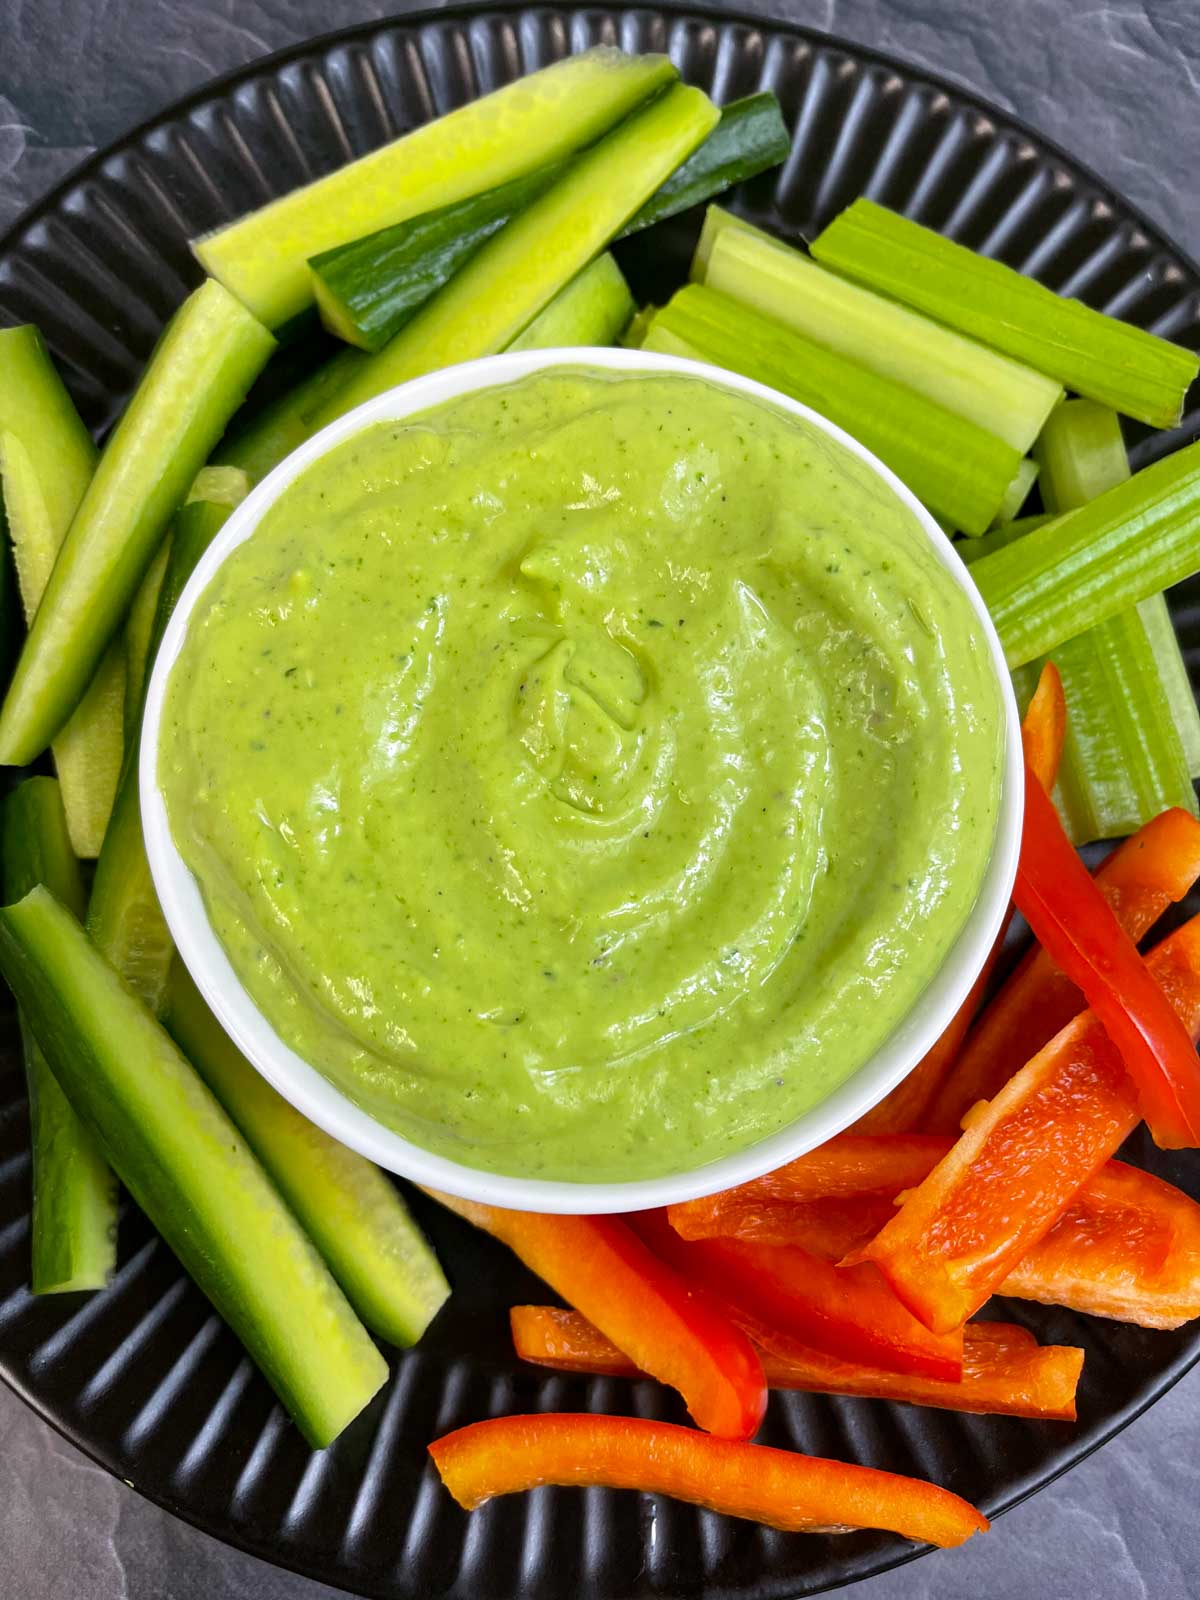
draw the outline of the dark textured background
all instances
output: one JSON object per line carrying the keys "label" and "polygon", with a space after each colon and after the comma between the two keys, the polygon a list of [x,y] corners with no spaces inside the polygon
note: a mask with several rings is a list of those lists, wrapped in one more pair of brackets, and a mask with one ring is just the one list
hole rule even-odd
{"label": "dark textured background", "polygon": [[[825,29],[943,74],[1013,110],[1086,161],[1197,258],[1200,245],[1200,0],[1124,0],[1116,5],[1067,0],[741,0],[764,15]],[[0,0],[0,230],[83,157],[209,77],[315,33],[413,8],[319,0]],[[857,1600],[1002,1600],[1190,1600],[1200,1594],[1200,1375],[1193,1375],[1113,1444],[959,1552],[937,1555],[859,1586]],[[335,1592],[265,1566],[181,1524],[97,1470],[0,1387],[0,1600],[321,1600]]]}

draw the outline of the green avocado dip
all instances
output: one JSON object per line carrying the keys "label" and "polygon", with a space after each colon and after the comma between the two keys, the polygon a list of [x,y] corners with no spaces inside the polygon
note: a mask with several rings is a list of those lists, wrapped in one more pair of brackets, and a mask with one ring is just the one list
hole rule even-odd
{"label": "green avocado dip", "polygon": [[979,621],[912,515],[857,458],[813,426],[749,397],[691,377],[558,368],[357,433],[302,474],[222,565],[201,598],[168,685],[158,765],[172,831],[236,973],[279,1035],[356,1103],[418,1145],[487,1171],[580,1181],[632,1180],[680,1171],[748,1146],[814,1106],[873,1053],[933,977],[976,899],[993,845],[1003,742],[1002,698]]}

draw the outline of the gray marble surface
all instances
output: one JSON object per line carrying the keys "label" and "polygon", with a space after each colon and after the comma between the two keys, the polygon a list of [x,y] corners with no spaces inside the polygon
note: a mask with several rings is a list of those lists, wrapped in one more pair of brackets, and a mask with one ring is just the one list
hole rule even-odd
{"label": "gray marble surface", "polygon": [[[1016,111],[1085,160],[1193,253],[1200,257],[1200,0],[766,0],[761,14],[804,22],[929,67]],[[410,8],[330,0],[0,0],[0,228],[91,151],[209,77],[312,34]],[[1020,1600],[1035,1591],[1049,1600],[1185,1600],[1200,1595],[1200,1374],[1194,1374],[1115,1442],[960,1551],[936,1555],[855,1588],[862,1600]],[[0,1387],[0,1600],[315,1600],[335,1593],[234,1552],[173,1519],[96,1469]]]}

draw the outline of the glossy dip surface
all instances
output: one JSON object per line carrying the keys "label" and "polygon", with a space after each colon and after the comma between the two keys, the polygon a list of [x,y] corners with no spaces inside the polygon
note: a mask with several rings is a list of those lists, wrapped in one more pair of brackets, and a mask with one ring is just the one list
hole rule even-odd
{"label": "glossy dip surface", "polygon": [[979,621],[913,516],[864,463],[807,422],[696,377],[554,370],[355,434],[294,481],[202,594],[166,690],[158,769],[173,835],[237,974],[280,1036],[365,1109],[423,1147],[493,1172],[610,1182],[679,1171],[752,1144],[810,1108],[872,1055],[938,968],[976,899],[994,840],[1003,738],[1001,696]]}

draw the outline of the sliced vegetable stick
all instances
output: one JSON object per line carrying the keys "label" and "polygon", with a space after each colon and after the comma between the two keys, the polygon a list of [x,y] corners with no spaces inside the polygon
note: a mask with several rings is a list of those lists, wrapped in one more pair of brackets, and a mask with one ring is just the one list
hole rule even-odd
{"label": "sliced vegetable stick", "polygon": [[628,1219],[640,1237],[684,1278],[720,1302],[739,1324],[748,1320],[831,1355],[897,1371],[957,1382],[962,1372],[962,1342],[959,1330],[933,1336],[897,1301],[871,1266],[854,1270],[836,1268],[802,1248],[751,1245],[729,1240],[684,1241],[671,1227],[665,1212],[640,1212]]}
{"label": "sliced vegetable stick", "polygon": [[[966,1112],[980,1099],[989,1099],[1086,1004],[1077,986],[1060,971],[1044,950],[1035,945],[1018,966],[968,1035],[964,1047],[926,1116],[924,1126],[933,1133],[956,1133]],[[1141,940],[1171,903],[1180,901],[1200,876],[1200,821],[1178,808],[1157,817],[1120,845],[1096,870],[1094,881],[1131,940]]]}
{"label": "sliced vegetable stick", "polygon": [[1041,945],[1084,992],[1089,1005],[1118,1049],[1137,1090],[1139,1106],[1156,1142],[1165,1149],[1200,1146],[1200,1068],[1193,1042],[1069,842],[1052,801],[1032,769],[1025,767],[1025,817],[1013,899]]}
{"label": "sliced vegetable stick", "polygon": [[[1049,1232],[1030,1249],[998,1286],[998,1292],[1010,1298],[1029,1299],[1149,1327],[1172,1328],[1200,1314],[1200,1207],[1187,1195],[1138,1168],[1111,1160],[1087,1181]],[[892,1200],[876,1192],[796,1202],[747,1195],[730,1190],[725,1206],[699,1211],[692,1204],[671,1208],[672,1223],[686,1238],[725,1237],[763,1244],[796,1245],[834,1262],[864,1247],[896,1213]]]}
{"label": "sliced vegetable stick", "polygon": [[854,1528],[881,1528],[940,1546],[955,1546],[990,1524],[963,1500],[937,1486],[875,1470],[766,1447],[721,1440],[683,1427],[638,1419],[593,1415],[543,1414],[494,1419],[463,1427],[428,1446],[442,1480],[459,1504],[470,1511],[494,1496],[546,1485],[599,1485],[665,1494],[717,1511],[793,1532],[844,1531]]}
{"label": "sliced vegetable stick", "polygon": [[[764,1372],[771,1389],[841,1394],[887,1399],[959,1411],[1075,1421],[1075,1393],[1084,1358],[1084,1350],[1067,1346],[1040,1347],[1027,1331],[1010,1324],[969,1324],[964,1331],[964,1361],[962,1382],[949,1383],[869,1369],[796,1346],[791,1355],[760,1351]],[[550,1306],[515,1306],[509,1311],[514,1347],[520,1359],[556,1370],[629,1377],[644,1375],[579,1313]]]}
{"label": "sliced vegetable stick", "polygon": [[[880,1234],[848,1261],[876,1263],[901,1301],[930,1329],[949,1332],[972,1315],[1067,1209],[1077,1191],[1115,1151],[1140,1120],[1136,1092],[1119,1055],[1098,1020],[1086,1011],[1070,1023],[991,1100],[967,1117],[967,1127],[945,1158],[911,1194]],[[1194,918],[1155,948],[1148,967],[1193,1038],[1200,1036],[1200,918]]]}
{"label": "sliced vegetable stick", "polygon": [[448,1208],[506,1244],[531,1269],[600,1328],[642,1368],[679,1391],[700,1427],[736,1438],[749,1438],[757,1429],[765,1408],[766,1390],[760,1364],[745,1335],[643,1244],[621,1219],[608,1216],[547,1215],[500,1209],[429,1191]]}

